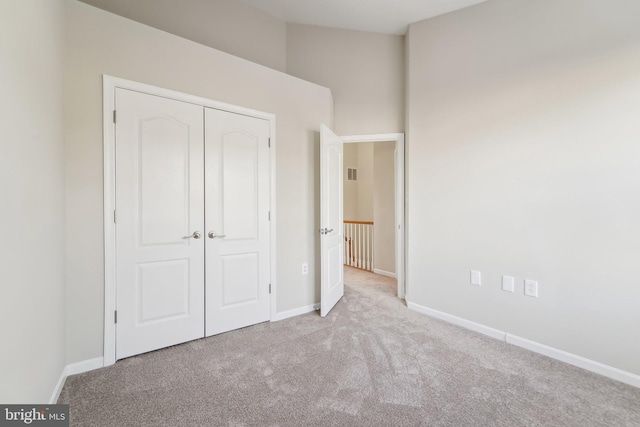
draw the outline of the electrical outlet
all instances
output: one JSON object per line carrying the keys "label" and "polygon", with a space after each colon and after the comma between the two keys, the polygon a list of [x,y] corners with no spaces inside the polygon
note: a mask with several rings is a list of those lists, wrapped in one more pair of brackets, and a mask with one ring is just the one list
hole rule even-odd
{"label": "electrical outlet", "polygon": [[529,279],[525,280],[525,295],[537,298],[538,296],[538,282],[533,280],[527,280]]}
{"label": "electrical outlet", "polygon": [[302,270],[302,275],[307,275],[308,273],[308,263],[303,263],[302,265],[301,272]]}
{"label": "electrical outlet", "polygon": [[502,290],[510,292],[514,292],[515,288],[515,278],[511,276],[503,275],[502,278]]}
{"label": "electrical outlet", "polygon": [[472,269],[471,274],[471,284],[474,285],[481,286],[481,272],[479,271],[473,271]]}

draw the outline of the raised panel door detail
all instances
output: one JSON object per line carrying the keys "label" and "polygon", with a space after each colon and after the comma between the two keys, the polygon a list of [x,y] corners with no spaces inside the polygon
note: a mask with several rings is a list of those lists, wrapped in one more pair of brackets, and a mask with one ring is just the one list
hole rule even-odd
{"label": "raised panel door detail", "polygon": [[221,166],[223,170],[222,179],[222,221],[224,233],[227,240],[240,239],[257,239],[258,223],[257,213],[258,197],[258,137],[238,130],[222,136],[222,153]]}
{"label": "raised panel door detail", "polygon": [[328,271],[329,275],[329,291],[333,291],[342,283],[343,271],[342,254],[339,246],[332,246],[328,251],[329,263],[329,267]]}
{"label": "raised panel door detail", "polygon": [[138,324],[154,321],[161,321],[188,315],[189,311],[189,259],[161,262],[143,263],[138,265]]}
{"label": "raised panel door detail", "polygon": [[222,308],[254,302],[258,300],[259,296],[259,282],[258,278],[259,266],[259,257],[258,253],[244,253],[246,254],[232,255],[222,257]]}
{"label": "raised panel door detail", "polygon": [[185,244],[183,237],[189,234],[189,126],[168,117],[154,117],[141,120],[139,127],[139,180],[141,245],[170,244]]}

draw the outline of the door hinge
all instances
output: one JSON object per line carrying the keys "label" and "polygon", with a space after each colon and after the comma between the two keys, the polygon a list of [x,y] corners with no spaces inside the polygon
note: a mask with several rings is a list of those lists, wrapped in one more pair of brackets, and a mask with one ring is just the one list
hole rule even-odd
{"label": "door hinge", "polygon": [[117,324],[117,310],[115,310],[114,313],[114,323]]}
{"label": "door hinge", "polygon": [[268,138],[268,146],[270,149],[271,145],[271,138]]}
{"label": "door hinge", "polygon": [[113,222],[116,223],[117,223],[117,219],[116,210],[114,210],[113,213]]}
{"label": "door hinge", "polygon": [[116,110],[113,110],[113,123],[116,123],[117,114]]}
{"label": "door hinge", "polygon": [[269,284],[269,294],[271,294],[271,284]]}
{"label": "door hinge", "polygon": [[268,212],[268,219],[270,222],[271,219],[271,215],[269,210]]}

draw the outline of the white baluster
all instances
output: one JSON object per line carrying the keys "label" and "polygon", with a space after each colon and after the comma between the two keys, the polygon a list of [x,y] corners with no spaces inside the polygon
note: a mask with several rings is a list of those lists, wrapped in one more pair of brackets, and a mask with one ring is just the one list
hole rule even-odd
{"label": "white baluster", "polygon": [[358,237],[357,235],[356,240],[358,243],[358,255],[356,258],[356,267],[361,268],[362,266],[362,247],[360,246],[362,243],[362,228],[361,224],[357,224],[357,229]]}
{"label": "white baluster", "polygon": [[365,243],[364,241],[365,247],[365,263],[364,268],[369,271],[369,240],[368,225],[364,225],[365,231]]}
{"label": "white baluster", "polygon": [[350,224],[350,266],[354,266],[354,224]]}
{"label": "white baluster", "polygon": [[374,267],[374,257],[375,253],[374,238],[374,233],[373,226],[371,226],[371,250],[372,248],[371,254],[372,252],[371,259],[371,271],[373,271]]}

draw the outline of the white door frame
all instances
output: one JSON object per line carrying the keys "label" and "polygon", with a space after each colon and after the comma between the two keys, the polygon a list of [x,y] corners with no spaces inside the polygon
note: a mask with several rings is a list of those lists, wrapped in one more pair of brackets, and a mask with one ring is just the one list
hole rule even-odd
{"label": "white door frame", "polygon": [[397,282],[397,294],[400,299],[405,299],[406,295],[405,242],[405,137],[404,133],[392,133],[388,134],[357,135],[349,136],[341,136],[344,143],[394,142],[396,145],[395,168],[395,179],[396,183],[395,200],[396,234],[396,261],[395,265]]}
{"label": "white door frame", "polygon": [[211,108],[268,120],[270,124],[270,236],[270,280],[271,286],[270,307],[270,320],[275,319],[277,285],[276,280],[276,136],[276,118],[274,114],[263,112],[192,95],[106,75],[103,75],[103,139],[104,179],[103,186],[104,208],[104,284],[105,288],[104,299],[104,341],[103,354],[104,366],[113,365],[116,360],[116,330],[114,317],[116,308],[116,278],[115,203],[115,127],[114,118],[116,88],[127,89]]}

